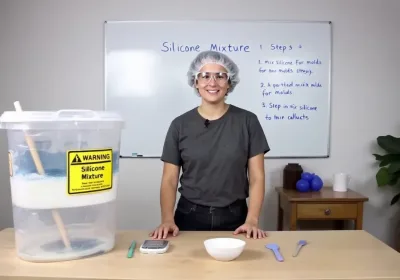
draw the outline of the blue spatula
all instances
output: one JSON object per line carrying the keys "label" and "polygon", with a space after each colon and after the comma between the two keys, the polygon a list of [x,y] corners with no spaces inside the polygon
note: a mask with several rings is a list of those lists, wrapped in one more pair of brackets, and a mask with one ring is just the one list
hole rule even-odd
{"label": "blue spatula", "polygon": [[277,261],[282,262],[284,261],[284,259],[279,250],[279,246],[277,244],[271,243],[272,244],[267,244],[265,247],[271,250],[274,254]]}
{"label": "blue spatula", "polygon": [[299,240],[299,243],[298,241],[296,249],[293,255],[293,257],[296,257],[300,251],[300,250],[303,246],[307,245],[307,241],[305,240]]}

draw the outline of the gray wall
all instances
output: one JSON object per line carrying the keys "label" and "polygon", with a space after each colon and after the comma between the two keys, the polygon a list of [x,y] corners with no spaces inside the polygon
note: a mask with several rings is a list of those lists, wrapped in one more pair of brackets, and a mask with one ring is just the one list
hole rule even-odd
{"label": "gray wall", "polygon": [[[267,1],[263,0],[253,1],[136,1],[40,1],[0,0],[0,112],[13,109],[13,102],[18,99],[25,110],[54,110],[72,108],[103,109],[103,21],[110,20],[240,19],[332,20],[333,24],[332,105],[331,157],[327,159],[310,159],[298,160],[306,170],[318,173],[329,183],[334,172],[340,171],[349,172],[352,176],[351,187],[370,198],[365,208],[365,229],[390,245],[394,222],[393,217],[398,207],[390,207],[389,203],[392,193],[389,189],[377,189],[374,179],[377,168],[371,153],[376,151],[375,138],[380,135],[399,133],[398,107],[400,103],[398,88],[400,55],[400,40],[398,34],[400,23],[400,1]],[[162,165],[158,159],[122,160],[118,202],[118,224],[120,228],[150,229],[159,223],[159,189]],[[276,197],[274,187],[281,184],[282,169],[288,160],[266,160],[267,190],[262,222],[267,230],[274,230],[276,223]],[[12,226],[12,216],[8,172],[6,135],[3,130],[0,134],[0,228]],[[217,26],[212,32],[220,32]]]}

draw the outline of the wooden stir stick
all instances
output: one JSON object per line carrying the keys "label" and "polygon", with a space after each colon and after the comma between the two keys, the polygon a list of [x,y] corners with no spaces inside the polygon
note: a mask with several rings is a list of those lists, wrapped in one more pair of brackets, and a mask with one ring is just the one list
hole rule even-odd
{"label": "wooden stir stick", "polygon": [[[25,139],[27,143],[34,162],[37,170],[40,175],[44,175],[45,173],[44,169],[42,164],[34,142],[30,136],[24,131],[25,135]],[[70,240],[69,239],[62,219],[58,211],[53,209],[52,211],[52,215],[54,220],[56,224],[62,239],[65,247],[69,249],[71,248]],[[20,104],[19,101],[15,101],[17,102],[14,102],[14,106],[17,112],[22,112],[22,109]]]}

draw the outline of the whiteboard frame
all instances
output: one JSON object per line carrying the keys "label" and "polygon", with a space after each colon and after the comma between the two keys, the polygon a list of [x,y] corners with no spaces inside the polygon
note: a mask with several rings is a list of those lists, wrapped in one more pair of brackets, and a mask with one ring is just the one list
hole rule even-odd
{"label": "whiteboard frame", "polygon": [[[331,154],[331,140],[332,118],[332,72],[333,42],[332,21],[328,20],[324,21],[302,20],[257,20],[235,19],[222,19],[218,20],[214,19],[206,19],[188,20],[182,19],[184,20],[107,20],[103,22],[103,63],[104,67],[103,76],[103,110],[107,110],[107,81],[106,77],[107,69],[107,47],[106,40],[107,42],[106,24],[133,23],[168,23],[172,22],[177,23],[191,23],[212,22],[216,23],[221,22],[235,22],[273,23],[312,23],[319,24],[317,23],[329,24],[330,30],[330,46],[328,73],[328,80],[329,84],[327,88],[328,90],[328,131],[327,154],[322,156],[268,156],[268,153],[264,155],[264,159],[306,159],[329,158]],[[156,156],[139,155],[135,156],[131,156],[120,156],[120,158],[128,158],[132,159],[139,158],[155,158],[160,159],[162,155]]]}

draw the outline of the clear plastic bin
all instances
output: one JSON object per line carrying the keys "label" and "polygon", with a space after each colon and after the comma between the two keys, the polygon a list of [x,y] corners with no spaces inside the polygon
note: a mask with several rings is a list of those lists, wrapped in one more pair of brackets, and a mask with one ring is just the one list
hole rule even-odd
{"label": "clear plastic bin", "polygon": [[22,259],[35,262],[47,262],[71,260],[101,254],[109,251],[114,248],[116,227],[116,199],[118,183],[120,137],[124,122],[118,114],[104,111],[98,112],[83,110],[63,110],[56,112],[16,112],[12,111],[4,112],[0,119],[0,127],[7,130],[9,155],[10,179],[16,247],[18,256]]}

